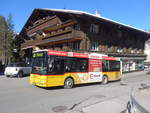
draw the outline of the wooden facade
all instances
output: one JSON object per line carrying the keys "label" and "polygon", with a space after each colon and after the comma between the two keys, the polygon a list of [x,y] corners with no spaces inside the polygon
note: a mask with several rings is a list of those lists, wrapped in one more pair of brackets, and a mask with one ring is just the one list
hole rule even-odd
{"label": "wooden facade", "polygon": [[89,52],[95,52],[107,54],[107,55],[112,56],[133,59],[133,56],[136,61],[136,58],[144,60],[146,56],[144,53],[144,46],[145,42],[150,36],[149,34],[143,31],[141,31],[132,27],[128,26],[108,20],[97,16],[92,15],[82,12],[59,10],[37,9],[35,9],[22,30],[20,34],[20,36],[24,39],[24,43],[21,44],[21,49],[24,54],[22,55],[28,54],[29,56],[28,51],[31,55],[31,51],[35,49],[35,48],[44,49],[50,49],[66,51]]}

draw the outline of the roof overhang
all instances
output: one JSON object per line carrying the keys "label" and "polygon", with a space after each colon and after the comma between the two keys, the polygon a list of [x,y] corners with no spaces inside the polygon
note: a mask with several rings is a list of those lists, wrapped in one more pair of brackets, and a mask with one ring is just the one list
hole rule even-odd
{"label": "roof overhang", "polygon": [[145,31],[141,29],[128,25],[121,23],[107,18],[101,17],[103,16],[98,16],[93,14],[82,11],[73,10],[61,9],[54,9],[40,8],[36,8],[38,9],[34,9],[31,15],[22,29],[20,34],[23,34],[24,33],[26,28],[32,23],[35,21],[36,17],[38,18],[38,15],[43,15],[39,13],[41,13],[49,15],[52,15],[54,13],[59,13],[70,14],[77,15],[81,15],[85,16],[85,15],[90,17],[93,18],[98,19],[100,21],[115,25],[118,25],[119,28],[125,28],[131,30],[133,30],[137,32],[144,33],[149,39],[150,37],[150,33],[147,31]]}

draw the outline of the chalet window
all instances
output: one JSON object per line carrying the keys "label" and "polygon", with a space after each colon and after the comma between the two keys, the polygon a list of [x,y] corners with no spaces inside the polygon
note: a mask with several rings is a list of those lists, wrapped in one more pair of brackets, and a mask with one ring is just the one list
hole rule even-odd
{"label": "chalet window", "polygon": [[75,30],[80,30],[80,24],[75,24],[74,27]]}
{"label": "chalet window", "polygon": [[73,50],[79,50],[80,48],[80,42],[74,42],[73,48],[75,49]]}
{"label": "chalet window", "polygon": [[120,31],[118,31],[118,37],[122,37],[122,32]]}
{"label": "chalet window", "polygon": [[99,26],[96,24],[91,24],[90,28],[90,32],[97,33],[99,32]]}
{"label": "chalet window", "polygon": [[79,41],[77,42],[68,43],[69,48],[73,50],[79,50],[80,48],[80,42]]}
{"label": "chalet window", "polygon": [[73,49],[73,43],[68,43],[68,47],[71,49]]}
{"label": "chalet window", "polygon": [[97,42],[93,42],[95,41],[91,42],[91,50],[94,51],[98,51],[99,49],[98,50],[99,43]]}

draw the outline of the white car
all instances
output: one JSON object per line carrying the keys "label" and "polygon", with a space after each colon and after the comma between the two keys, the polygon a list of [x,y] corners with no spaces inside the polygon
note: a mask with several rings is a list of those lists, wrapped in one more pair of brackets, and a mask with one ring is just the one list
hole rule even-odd
{"label": "white car", "polygon": [[26,65],[25,63],[20,62],[18,63],[12,63],[8,65],[5,69],[4,74],[6,77],[16,77],[14,76],[18,77],[22,77],[24,75],[30,74],[32,69],[31,67]]}

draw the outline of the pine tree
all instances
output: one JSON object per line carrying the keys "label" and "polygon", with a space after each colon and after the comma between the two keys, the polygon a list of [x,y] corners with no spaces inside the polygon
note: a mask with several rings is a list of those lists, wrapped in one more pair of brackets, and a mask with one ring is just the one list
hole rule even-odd
{"label": "pine tree", "polygon": [[14,57],[14,52],[13,52],[15,47],[14,34],[14,25],[12,21],[12,16],[10,13],[7,19],[7,20],[2,16],[0,16],[0,62],[3,62],[1,63],[6,65],[10,62],[14,62],[16,59]]}
{"label": "pine tree", "polygon": [[10,13],[7,20],[7,31],[6,35],[7,33],[6,39],[7,37],[5,44],[6,44],[6,48],[7,52],[6,51],[7,55],[6,57],[8,57],[6,59],[8,60],[5,62],[9,63],[8,62],[14,61],[13,55],[14,45],[13,41],[14,35],[14,24],[12,22],[12,16]]}
{"label": "pine tree", "polygon": [[0,16],[0,62],[3,64],[5,64],[6,58],[6,53],[5,42],[6,36],[7,24],[5,18],[2,16]]}

